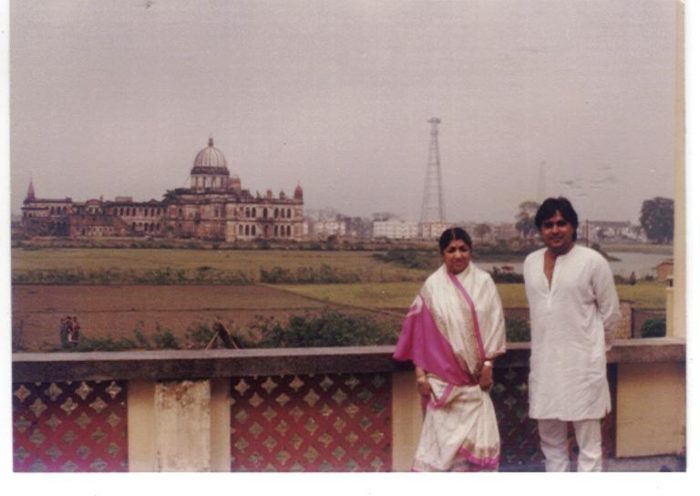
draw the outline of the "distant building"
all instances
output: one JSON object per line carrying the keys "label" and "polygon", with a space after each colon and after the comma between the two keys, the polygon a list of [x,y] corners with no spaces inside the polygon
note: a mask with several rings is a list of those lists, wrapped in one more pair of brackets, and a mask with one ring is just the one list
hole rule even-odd
{"label": "distant building", "polygon": [[451,227],[454,227],[454,224],[443,222],[436,222],[423,222],[419,223],[418,230],[418,237],[425,239],[438,239],[445,230]]}
{"label": "distant building", "polygon": [[270,189],[263,196],[242,188],[240,177],[230,175],[224,154],[214,146],[213,139],[209,139],[208,146],[197,154],[190,172],[190,187],[168,190],[161,201],[134,202],[130,196],[120,196],[111,201],[92,199],[82,202],[74,202],[71,198],[55,199],[37,199],[31,181],[22,209],[22,225],[24,234],[29,236],[96,237],[145,236],[210,240],[231,242],[236,240],[277,239],[300,240],[303,236],[303,190],[299,184],[290,198],[282,191],[275,197]]}
{"label": "distant building", "polygon": [[414,239],[419,237],[419,224],[416,222],[409,222],[394,218],[389,220],[375,221],[372,223],[373,235],[374,238],[402,239]]}
{"label": "distant building", "polygon": [[312,222],[313,229],[312,231],[315,236],[319,238],[326,238],[330,236],[346,236],[346,223],[344,219],[340,218],[334,219],[324,219]]}
{"label": "distant building", "polygon": [[520,236],[520,232],[516,228],[514,223],[510,222],[506,222],[502,223],[491,224],[493,239],[498,240],[503,240],[507,241],[521,237]]}
{"label": "distant building", "polygon": [[640,225],[633,225],[628,221],[584,221],[579,228],[582,237],[586,238],[591,242],[601,243],[602,242],[622,242],[626,241],[645,242],[646,238]]}
{"label": "distant building", "polygon": [[673,275],[674,262],[673,259],[666,259],[656,265],[657,281],[666,283],[670,277],[671,279]]}

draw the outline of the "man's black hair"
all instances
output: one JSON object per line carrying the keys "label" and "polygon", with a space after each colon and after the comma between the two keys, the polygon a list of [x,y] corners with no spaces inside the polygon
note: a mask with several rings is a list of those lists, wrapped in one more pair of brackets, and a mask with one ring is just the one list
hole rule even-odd
{"label": "man's black hair", "polygon": [[559,211],[564,219],[570,223],[574,229],[573,236],[573,241],[575,242],[577,238],[578,216],[570,201],[566,198],[561,196],[557,198],[547,198],[540,206],[535,216],[535,225],[540,232],[544,222],[552,217]]}

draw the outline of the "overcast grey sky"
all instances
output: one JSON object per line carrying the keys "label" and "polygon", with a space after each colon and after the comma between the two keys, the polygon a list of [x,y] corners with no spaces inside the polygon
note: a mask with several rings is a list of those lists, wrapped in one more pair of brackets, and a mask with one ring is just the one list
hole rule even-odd
{"label": "overcast grey sky", "polygon": [[38,197],[71,197],[75,200],[131,194],[136,200],[160,199],[167,188],[186,186],[194,157],[211,136],[247,189],[290,193],[301,182],[307,208],[331,207],[352,216],[387,210],[416,221],[419,217],[428,156],[431,116],[440,117],[440,148],[447,216],[452,221],[512,221],[522,200],[541,200],[537,194],[570,196],[582,218],[637,221],[643,199],[673,195],[676,4],[671,0],[576,0],[348,1],[290,0],[268,1],[23,0],[11,2],[11,209],[17,214],[31,178]]}

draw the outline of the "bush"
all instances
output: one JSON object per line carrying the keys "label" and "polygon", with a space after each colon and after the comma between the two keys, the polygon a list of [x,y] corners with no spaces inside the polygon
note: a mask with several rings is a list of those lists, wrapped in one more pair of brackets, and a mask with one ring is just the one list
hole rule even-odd
{"label": "bush", "polygon": [[77,351],[124,351],[133,349],[137,347],[133,340],[124,337],[116,339],[109,335],[105,338],[89,338],[81,336],[79,343],[75,349]]}
{"label": "bush", "polygon": [[640,333],[641,337],[644,338],[665,337],[666,333],[666,318],[652,318],[646,320],[642,326]]}
{"label": "bush", "polygon": [[261,282],[275,284],[283,283],[290,284],[335,284],[360,282],[362,279],[359,273],[344,271],[326,264],[322,264],[318,269],[311,267],[300,267],[293,271],[289,269],[276,266],[270,269],[260,268],[260,278]]}
{"label": "bush", "polygon": [[398,336],[392,327],[378,322],[371,317],[347,315],[333,310],[325,310],[318,315],[291,316],[285,326],[274,319],[258,317],[258,321],[253,326],[254,330],[258,331],[260,338],[256,343],[252,343],[247,339],[240,339],[246,347],[256,347],[265,348],[288,347],[364,346],[371,345],[394,344]]}
{"label": "bush", "polygon": [[495,265],[490,273],[494,282],[499,283],[524,283],[524,279],[523,275],[513,272],[505,272],[498,268]]}
{"label": "bush", "polygon": [[213,329],[208,324],[201,322],[189,326],[186,332],[185,337],[189,345],[190,343],[195,348],[204,348],[209,344],[215,333]]}
{"label": "bush", "polygon": [[168,329],[163,330],[157,323],[154,338],[156,348],[161,349],[179,349],[180,347],[174,334]]}

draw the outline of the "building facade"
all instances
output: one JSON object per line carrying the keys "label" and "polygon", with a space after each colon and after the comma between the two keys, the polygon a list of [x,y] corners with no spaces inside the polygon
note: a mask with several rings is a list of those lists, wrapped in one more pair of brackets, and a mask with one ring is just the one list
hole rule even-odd
{"label": "building facade", "polygon": [[129,196],[117,197],[112,201],[93,199],[75,203],[71,198],[55,199],[37,199],[31,181],[22,209],[22,226],[26,236],[92,237],[110,237],[141,236],[195,239],[232,242],[239,240],[273,239],[278,240],[301,240],[303,236],[303,189],[297,184],[292,196],[287,196],[283,190],[276,196],[269,189],[264,196],[242,188],[240,177],[230,174],[224,154],[214,146],[211,137],[207,146],[197,154],[190,172],[190,187],[168,190],[161,201],[134,202]]}

